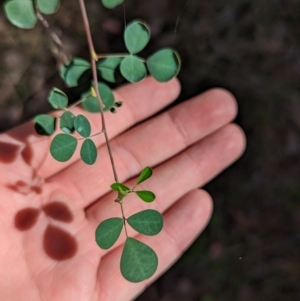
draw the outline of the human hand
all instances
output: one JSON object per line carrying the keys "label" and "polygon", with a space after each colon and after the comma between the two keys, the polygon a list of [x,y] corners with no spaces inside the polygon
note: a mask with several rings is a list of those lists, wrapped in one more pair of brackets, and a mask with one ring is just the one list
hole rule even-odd
{"label": "human hand", "polygon": [[[236,102],[229,93],[220,89],[211,90],[131,128],[135,124],[151,116],[173,101],[178,95],[180,88],[177,80],[162,84],[156,82],[150,77],[140,83],[123,86],[116,91],[116,99],[125,102],[117,115],[105,114],[106,122],[120,182],[130,184],[142,169],[148,165],[154,168],[154,176],[142,186],[155,192],[156,200],[149,205],[128,196],[125,201],[124,208],[127,216],[143,209],[155,208],[164,215],[164,227],[161,233],[154,237],[138,237],[155,250],[159,259],[158,270],[152,278],[140,283],[131,283],[125,280],[120,273],[119,264],[125,236],[123,232],[116,244],[110,250],[101,250],[95,243],[95,230],[100,221],[110,217],[120,216],[120,207],[114,201],[117,193],[110,190],[110,186],[114,181],[103,135],[95,137],[99,152],[97,162],[91,166],[84,164],[76,152],[71,160],[65,163],[56,162],[49,154],[50,138],[37,136],[34,132],[32,122],[20,126],[0,136],[0,166],[1,170],[0,185],[0,242],[0,300],[18,300],[84,301],[97,300],[106,301],[131,300],[174,263],[205,227],[212,213],[212,201],[208,193],[198,188],[208,182],[241,155],[245,146],[245,138],[240,128],[230,123],[236,115]],[[101,128],[101,119],[99,115],[84,113],[89,116],[94,133]],[[80,113],[81,108],[74,108],[74,114]]]}

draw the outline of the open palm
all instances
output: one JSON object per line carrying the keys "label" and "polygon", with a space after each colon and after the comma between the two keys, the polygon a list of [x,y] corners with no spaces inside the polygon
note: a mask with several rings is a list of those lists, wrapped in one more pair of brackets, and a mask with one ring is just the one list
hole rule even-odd
{"label": "open palm", "polygon": [[[121,217],[119,205],[114,202],[117,193],[110,191],[109,185],[114,182],[106,147],[102,135],[95,137],[98,148],[98,160],[93,166],[84,165],[77,152],[68,163],[56,163],[49,154],[50,139],[35,135],[32,123],[20,126],[0,136],[0,193],[1,197],[0,208],[0,300],[27,300],[82,301],[99,300],[104,301],[131,300],[173,263],[205,227],[212,213],[212,200],[206,192],[197,188],[211,179],[238,158],[243,151],[245,142],[243,133],[236,125],[230,124],[236,113],[236,103],[229,93],[220,89],[211,90],[152,118],[140,123],[166,106],[178,95],[180,89],[177,79],[165,84],[160,84],[149,78],[141,83],[122,87],[116,91],[116,99],[125,102],[118,115],[106,114],[108,133],[120,181],[129,185],[143,168],[148,165],[154,168],[154,176],[143,184],[143,188],[155,191],[156,201],[148,205],[133,198],[124,201],[125,214],[128,216],[142,209],[156,209],[164,215],[164,227],[161,233],[154,237],[138,237],[156,251],[159,259],[158,272],[149,280],[136,284],[126,281],[120,273],[119,264],[125,234],[121,235],[115,246],[109,250],[102,250],[96,245],[94,235],[97,224],[108,217]],[[100,116],[85,113],[91,121],[93,133],[102,128]],[[74,108],[75,114],[80,112],[80,108]],[[131,230],[130,235],[140,236]]]}

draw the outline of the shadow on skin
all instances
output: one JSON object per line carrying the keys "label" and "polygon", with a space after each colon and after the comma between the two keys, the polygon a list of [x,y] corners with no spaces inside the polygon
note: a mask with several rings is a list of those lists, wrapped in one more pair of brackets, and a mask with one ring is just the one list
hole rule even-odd
{"label": "shadow on skin", "polygon": [[17,158],[20,148],[20,146],[9,143],[4,142],[0,142],[0,161],[1,163],[5,163],[7,164],[12,162]]}
{"label": "shadow on skin", "polygon": [[[76,253],[78,248],[77,242],[73,236],[65,230],[57,226],[49,224],[46,229],[43,236],[43,247],[46,254],[51,258],[55,260],[60,261],[66,260],[73,257]],[[73,220],[73,216],[68,207],[65,203],[59,202],[51,202],[40,209],[31,207],[25,208],[17,212],[15,216],[14,223],[16,228],[20,231],[25,231],[31,229],[36,223],[39,215],[42,211],[48,218],[57,220],[57,221],[69,223]]]}

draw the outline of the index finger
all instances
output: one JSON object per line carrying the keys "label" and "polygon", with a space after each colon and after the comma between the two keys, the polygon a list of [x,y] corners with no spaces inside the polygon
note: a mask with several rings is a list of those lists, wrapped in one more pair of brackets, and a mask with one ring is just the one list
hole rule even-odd
{"label": "index finger", "polygon": [[[124,106],[120,110],[119,114],[105,114],[105,118],[110,139],[124,131],[138,122],[150,116],[159,111],[164,107],[171,103],[178,95],[180,91],[180,85],[178,80],[174,79],[166,83],[160,83],[156,81],[150,76],[141,82],[136,84],[127,84],[119,88],[114,92],[116,101],[120,100],[124,102]],[[38,170],[39,174],[45,178],[53,175],[69,166],[80,158],[79,150],[77,150],[71,159],[64,163],[55,161],[49,153],[49,149],[52,137],[38,136],[35,132],[32,121],[11,130],[3,135],[3,139],[7,136],[11,139],[15,140],[17,144],[23,143],[24,148],[21,153],[23,157],[18,160],[24,160]],[[84,114],[89,120],[91,124],[93,133],[101,131],[101,116],[97,114],[88,113],[81,108],[77,107],[72,110],[75,115],[80,114]],[[98,147],[104,143],[104,139],[103,135],[99,135],[92,139]]]}

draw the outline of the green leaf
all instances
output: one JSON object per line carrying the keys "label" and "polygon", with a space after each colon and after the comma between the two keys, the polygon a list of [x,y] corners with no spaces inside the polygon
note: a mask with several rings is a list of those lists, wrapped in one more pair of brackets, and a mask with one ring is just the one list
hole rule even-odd
{"label": "green leaf", "polygon": [[120,68],[121,73],[125,79],[126,79],[130,82],[138,82],[142,80],[146,77],[147,73],[146,67],[145,66],[142,60],[138,57],[134,55],[129,55],[123,59],[121,63]]}
{"label": "green leaf", "polygon": [[149,203],[154,201],[155,197],[155,194],[154,193],[150,191],[143,190],[141,191],[134,191],[142,200]]}
{"label": "green leaf", "polygon": [[60,89],[54,88],[50,91],[48,98],[48,100],[54,109],[63,109],[67,107],[68,103],[68,98],[66,94],[62,91]]}
{"label": "green leaf", "polygon": [[89,137],[91,133],[91,128],[90,124],[88,120],[85,116],[80,114],[75,117],[74,124],[75,130],[83,137]]}
{"label": "green leaf", "polygon": [[158,258],[155,252],[150,247],[143,243],[133,238],[128,237],[125,242],[124,248],[122,253],[120,265],[121,272],[124,278],[132,282],[140,282],[145,280],[151,277],[155,272],[157,268],[158,264]]}
{"label": "green leaf", "polygon": [[121,194],[128,193],[130,190],[131,192],[131,189],[125,185],[121,183],[113,183],[110,187],[114,190],[120,192]]}
{"label": "green leaf", "polygon": [[178,74],[180,70],[181,64],[181,60],[179,55],[175,50],[168,48],[163,49],[158,51],[148,58],[146,63],[150,74],[158,81],[161,82],[165,82],[170,80]]}
{"label": "green leaf", "polygon": [[82,102],[82,107],[87,111],[89,112],[96,113],[100,112],[100,107],[98,101],[96,97],[92,96],[90,90],[87,91],[81,95],[81,99],[87,98]]}
{"label": "green leaf", "polygon": [[[100,94],[101,99],[104,106],[103,110],[105,111],[109,111],[112,106],[114,105],[115,99],[112,91],[109,86],[102,82],[98,82],[98,90]],[[100,112],[100,109],[97,97],[91,96],[84,100],[82,104],[82,105],[84,109],[90,112]],[[81,95],[82,99],[83,97],[84,99],[85,95],[89,95],[91,91],[88,91]]]}
{"label": "green leaf", "polygon": [[74,132],[74,123],[75,115],[72,113],[68,111],[67,111],[63,113],[60,118],[60,129],[67,134],[70,134]]}
{"label": "green leaf", "polygon": [[122,58],[118,57],[109,57],[102,59],[97,62],[97,68],[99,71],[102,78],[109,82],[115,83],[118,79],[118,73],[119,69],[117,68],[120,64],[122,60]]}
{"label": "green leaf", "polygon": [[113,245],[117,240],[119,237],[123,227],[123,219],[121,218],[110,218],[106,220],[105,220],[99,224],[96,230],[95,237],[96,235],[96,241],[100,248],[104,249],[108,249],[113,246]]}
{"label": "green leaf", "polygon": [[33,28],[35,25],[37,21],[37,17],[35,13],[32,0],[7,0],[4,4],[4,11],[9,21],[14,25],[20,28],[27,29]]}
{"label": "green leaf", "polygon": [[42,135],[50,136],[55,130],[56,122],[56,118],[52,116],[43,114],[39,115],[34,118],[35,125],[35,129],[37,133],[37,134]]}
{"label": "green leaf", "polygon": [[111,9],[124,2],[124,0],[102,0],[102,3],[104,7]]}
{"label": "green leaf", "polygon": [[87,164],[89,165],[93,165],[95,162],[97,158],[97,149],[94,143],[91,139],[86,139],[83,143],[81,149],[80,155],[82,160]]}
{"label": "green leaf", "polygon": [[58,10],[60,3],[60,1],[58,0],[36,0],[36,3],[41,13],[46,14],[52,14]]}
{"label": "green leaf", "polygon": [[153,173],[153,169],[152,171],[151,167],[148,166],[144,168],[140,174],[136,185],[137,185],[141,183],[151,177]]}
{"label": "green leaf", "polygon": [[149,209],[137,213],[127,218],[127,221],[130,226],[138,232],[142,234],[152,236],[157,234],[162,230],[163,226],[163,218],[161,214],[157,211],[155,210]]}
{"label": "green leaf", "polygon": [[134,54],[140,52],[148,43],[150,39],[150,29],[148,25],[144,22],[140,20],[135,20],[130,23],[127,26],[124,32],[124,40],[127,50],[132,54]]}
{"label": "green leaf", "polygon": [[51,143],[50,148],[50,152],[54,159],[55,159],[60,162],[65,162],[69,160],[73,155],[76,149],[77,145],[77,139],[74,137],[70,135],[66,134],[59,134],[54,137],[54,138]]}
{"label": "green leaf", "polygon": [[73,60],[64,64],[60,69],[60,75],[61,77],[69,87],[74,87],[78,85],[78,82],[80,78],[83,74],[84,72],[90,69],[90,63],[87,61],[83,59],[79,58],[74,58]]}
{"label": "green leaf", "polygon": [[115,99],[112,91],[109,86],[104,83],[100,82],[99,84],[98,82],[98,88],[102,102],[104,106],[103,110],[106,111],[107,111],[114,105]]}

